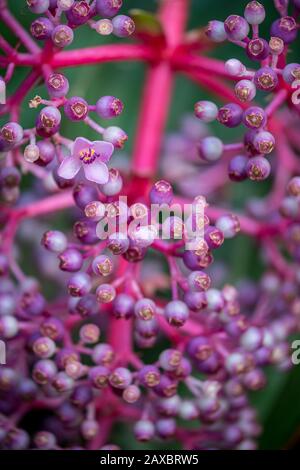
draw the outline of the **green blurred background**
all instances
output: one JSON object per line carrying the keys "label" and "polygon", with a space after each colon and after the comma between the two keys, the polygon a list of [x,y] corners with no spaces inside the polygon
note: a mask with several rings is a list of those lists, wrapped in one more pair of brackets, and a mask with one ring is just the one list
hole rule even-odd
{"label": "green blurred background", "polygon": [[[129,136],[129,140],[126,151],[129,155],[133,144],[145,69],[145,64],[132,62],[89,66],[67,69],[66,74],[70,82],[70,94],[84,97],[92,104],[102,95],[113,95],[119,97],[125,103],[125,112],[114,122],[126,130]],[[267,372],[269,383],[264,391],[252,395],[251,400],[258,410],[264,431],[260,440],[260,447],[264,449],[277,449],[297,445],[297,432],[300,440],[300,365],[289,373],[280,373],[270,368]],[[230,266],[228,282],[235,282],[246,276],[257,279],[261,271],[262,261],[254,241],[240,235],[233,241],[226,241],[224,249],[218,250],[217,260],[224,260]],[[192,0],[189,24],[190,29],[202,27],[211,19],[223,20],[231,13],[242,14],[247,1],[243,0]],[[209,99],[208,93],[178,74],[168,121],[168,130],[177,131],[182,115],[192,112],[195,101],[205,98]],[[237,185],[230,185],[230,189],[226,190],[226,197],[234,207],[242,210],[249,198],[262,197],[268,192],[271,183],[261,184],[247,182]],[[75,40],[71,48],[76,48],[121,41],[115,38],[102,38],[86,26],[75,32]],[[13,12],[25,26],[29,26],[33,17],[26,8],[23,0],[8,0]],[[225,60],[232,57],[240,58],[246,63],[244,55],[236,46],[226,44],[219,47],[212,55]],[[132,8],[137,8],[156,12],[158,0],[124,0],[123,13]],[[121,425],[115,430],[117,442],[124,448],[148,447],[138,445]],[[88,138],[94,135],[86,126],[65,121],[63,132],[65,136],[76,137],[84,128],[84,135]],[[278,16],[271,0],[263,0],[264,4],[268,12],[266,20],[262,28],[263,35],[267,37],[271,22]],[[36,112],[24,104],[22,114],[22,125],[27,128],[33,126]],[[25,68],[17,70],[9,87],[9,93],[13,92],[28,72]],[[231,142],[239,131],[234,130],[224,131],[219,126],[215,132]],[[297,61],[300,41],[291,50],[290,61]],[[41,86],[36,88],[29,94],[28,100],[37,94],[46,96],[45,92]],[[16,41],[2,24],[1,33],[15,45]]]}

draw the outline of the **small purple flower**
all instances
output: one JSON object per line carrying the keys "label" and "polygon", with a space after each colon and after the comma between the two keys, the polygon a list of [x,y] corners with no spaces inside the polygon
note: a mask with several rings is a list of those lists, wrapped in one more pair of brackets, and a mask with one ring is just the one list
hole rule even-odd
{"label": "small purple flower", "polygon": [[68,179],[73,179],[82,167],[83,169],[87,180],[100,184],[103,184],[107,182],[109,178],[109,172],[106,164],[110,159],[114,149],[114,146],[110,143],[102,141],[96,141],[92,142],[84,138],[80,137],[75,140],[72,155],[65,158],[58,169],[58,175],[63,178]]}

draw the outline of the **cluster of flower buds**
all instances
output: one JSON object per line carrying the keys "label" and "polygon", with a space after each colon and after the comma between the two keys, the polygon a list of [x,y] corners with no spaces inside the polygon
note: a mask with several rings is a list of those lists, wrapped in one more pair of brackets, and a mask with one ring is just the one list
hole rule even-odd
{"label": "cluster of flower buds", "polygon": [[[70,95],[72,82],[57,67],[93,63],[100,47],[100,60],[107,60],[106,45],[85,50],[83,63],[79,52],[56,50],[71,44],[75,30],[84,23],[103,35],[129,36],[135,30],[132,18],[118,14],[123,0],[76,1],[72,0],[26,0],[30,11],[41,16],[30,25],[31,37],[10,13],[5,2],[0,0],[0,17],[14,31],[28,51],[20,54],[0,35],[1,61],[7,72],[0,82],[6,89],[17,65],[32,65],[32,72],[0,108],[0,115],[10,114],[0,129],[1,248],[0,253],[0,346],[5,345],[5,365],[0,365],[0,449],[90,449],[115,450],[131,442],[166,441],[163,446],[172,448],[175,439],[183,449],[255,449],[262,429],[248,393],[264,389],[267,383],[266,366],[274,367],[283,372],[292,368],[290,336],[300,331],[300,147],[297,128],[299,105],[294,102],[294,82],[300,79],[300,64],[287,64],[287,54],[297,36],[300,1],[294,0],[295,14],[288,16],[288,2],[274,2],[281,16],[271,26],[270,42],[259,36],[259,25],[267,18],[264,6],[253,0],[245,8],[244,16],[230,15],[225,22],[211,21],[206,32],[216,44],[227,40],[245,49],[248,58],[262,67],[253,71],[235,58],[225,62],[194,55],[194,43],[188,53],[189,41],[174,54],[173,44],[184,23],[186,0],[162,0],[161,30],[171,35],[171,41],[153,41],[153,36],[140,35],[149,44],[109,46],[109,53],[123,59],[151,58],[133,164],[129,173],[114,155],[114,168],[110,161],[115,149],[122,152],[128,137],[118,126],[102,127],[96,120],[109,120],[122,114],[124,104],[114,96],[103,96],[93,105],[82,97]],[[161,166],[163,180],[157,177],[158,153],[173,74],[180,63],[187,73],[225,101],[225,106],[204,99],[195,104],[195,116],[184,117],[179,131],[166,137]],[[254,282],[246,271],[234,287],[229,266],[223,267],[218,255],[240,232],[257,242],[263,255],[262,275]],[[227,187],[232,181],[265,180],[272,172],[267,156],[274,151],[273,186],[264,199],[248,198],[244,212],[236,212]],[[34,96],[28,106],[39,109],[33,129],[21,126],[19,102],[25,100],[28,91],[42,78],[49,97]],[[240,142],[226,143],[211,134],[210,123],[216,120],[230,129],[242,125],[247,132]],[[84,123],[102,138],[92,141],[81,135],[72,140],[62,134],[64,122]],[[274,94],[266,108],[254,102],[258,90]],[[114,434],[113,427],[125,422],[125,438]],[[65,221],[49,215],[70,208]],[[29,251],[32,277],[24,273]],[[37,184],[29,185],[26,174],[33,174]],[[233,91],[222,79],[234,81]],[[42,49],[34,39],[46,41]],[[209,78],[204,74],[208,69],[215,72]],[[237,257],[230,249],[228,258]]]}

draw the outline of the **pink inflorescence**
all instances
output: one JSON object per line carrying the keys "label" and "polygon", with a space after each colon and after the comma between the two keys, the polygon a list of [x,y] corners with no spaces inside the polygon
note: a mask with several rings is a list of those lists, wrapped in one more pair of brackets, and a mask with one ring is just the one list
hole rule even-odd
{"label": "pink inflorescence", "polygon": [[[12,15],[5,0],[0,0],[0,19],[20,41],[22,48],[12,46],[0,34],[0,64],[5,73],[0,78],[1,100],[13,75],[23,66],[31,69],[14,94],[8,93],[0,108],[5,121],[0,130],[1,245],[0,250],[0,335],[6,350],[6,363],[0,367],[0,449],[117,449],[112,428],[124,422],[137,441],[166,440],[165,448],[172,448],[177,440],[183,449],[256,449],[261,427],[255,410],[250,404],[248,392],[262,390],[268,382],[263,368],[272,365],[284,372],[292,367],[290,335],[300,330],[300,247],[299,104],[300,64],[288,62],[288,53],[296,39],[299,26],[300,1],[274,2],[281,17],[272,24],[269,37],[260,38],[259,27],[266,18],[265,6],[254,0],[245,6],[244,16],[232,14],[224,22],[213,20],[201,34],[185,34],[189,0],[161,0],[157,17],[161,27],[154,39],[141,20],[135,43],[121,42],[76,50],[68,49],[83,24],[100,34],[125,38],[135,33],[134,19],[120,13],[122,0],[77,1],[71,0],[27,0],[29,11],[37,15],[27,32]],[[119,164],[115,149],[121,152],[127,141],[127,132],[116,126],[102,127],[97,120],[111,120],[123,112],[123,104],[116,96],[103,96],[95,103],[88,103],[84,97],[72,95],[72,87],[63,68],[123,60],[143,60],[149,62],[130,170]],[[213,262],[218,249],[241,232],[256,241],[263,254],[263,271],[258,282],[243,277],[235,288],[227,282],[219,262]],[[217,97],[223,104],[205,100],[195,103],[195,117],[184,117],[180,131],[165,138],[163,158],[159,160],[175,72],[181,72]],[[243,212],[232,211],[224,189],[247,179],[257,182],[269,178],[273,187],[264,199],[251,199]],[[207,51],[227,40],[244,49],[247,66],[233,57],[223,61],[204,56]],[[64,121],[71,121],[74,129],[81,121],[95,132],[93,142],[79,134],[74,141],[61,133]],[[210,131],[212,121],[227,128],[242,128],[240,141],[226,143]],[[26,102],[35,118],[34,128],[23,129],[20,114],[22,104]],[[39,278],[28,276],[20,267],[30,245],[32,272],[39,271]],[[27,99],[27,93],[43,80],[49,96]],[[63,229],[54,226],[48,215],[68,209]],[[37,182],[30,193],[21,183],[30,172]],[[153,224],[153,206],[163,205],[158,225]],[[200,220],[194,212],[199,205],[202,209]],[[264,96],[260,103],[254,102],[257,96]]]}

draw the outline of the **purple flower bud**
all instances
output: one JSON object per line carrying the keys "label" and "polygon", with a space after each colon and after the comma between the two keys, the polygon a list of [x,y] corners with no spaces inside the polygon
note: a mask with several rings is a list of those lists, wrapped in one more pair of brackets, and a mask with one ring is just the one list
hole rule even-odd
{"label": "purple flower bud", "polygon": [[159,382],[154,388],[155,393],[160,397],[171,397],[177,394],[177,389],[178,381],[171,378],[167,375],[162,375]]}
{"label": "purple flower bud", "polygon": [[261,24],[264,20],[266,16],[266,14],[265,9],[263,5],[257,1],[251,1],[246,7],[244,13],[245,18],[249,24],[253,25],[257,25]]}
{"label": "purple flower bud", "polygon": [[150,320],[155,316],[156,312],[156,306],[154,302],[150,299],[144,298],[139,300],[138,300],[134,308],[135,314],[137,318],[140,318],[145,321]]}
{"label": "purple flower bud", "polygon": [[218,113],[218,109],[215,103],[214,103],[210,101],[199,101],[194,105],[195,116],[205,123],[209,123],[213,121],[217,118]]}
{"label": "purple flower bud", "polygon": [[225,365],[226,369],[230,374],[234,375],[238,375],[249,371],[253,367],[253,363],[252,356],[239,352],[235,352],[228,355],[225,361]]}
{"label": "purple flower bud", "polygon": [[66,25],[59,25],[54,28],[54,29],[52,33],[52,40],[55,46],[59,48],[63,48],[69,45],[73,42],[74,36],[73,30],[70,27]]}
{"label": "purple flower bud", "polygon": [[244,39],[248,36],[249,32],[249,25],[246,20],[242,17],[237,15],[230,15],[225,21],[224,25],[226,33],[229,38],[230,39],[234,41],[240,41]]}
{"label": "purple flower bud", "polygon": [[88,2],[84,1],[77,1],[73,3],[73,4],[66,12],[66,16],[68,20],[71,25],[75,25],[77,26],[86,23],[90,18],[91,8]]}
{"label": "purple flower bud", "polygon": [[5,124],[1,129],[0,135],[7,149],[9,149],[18,144],[23,138],[23,130],[21,126],[17,123],[13,122],[8,122],[10,123]]}
{"label": "purple flower bud", "polygon": [[109,256],[105,255],[99,255],[93,260],[92,265],[92,269],[95,274],[99,276],[104,276],[104,277],[108,276],[112,273],[113,269],[113,265],[112,261]]}
{"label": "purple flower bud", "polygon": [[242,108],[238,105],[234,103],[230,103],[226,105],[219,109],[218,116],[218,121],[222,124],[229,128],[236,127],[242,122],[243,112]]}
{"label": "purple flower bud", "polygon": [[292,64],[288,64],[283,70],[283,77],[286,83],[292,85],[294,81],[299,80],[300,80],[300,64],[296,63],[290,63]]}
{"label": "purple flower bud", "polygon": [[114,370],[109,377],[109,382],[112,387],[123,390],[127,388],[131,383],[132,379],[132,375],[130,371],[124,367],[120,367],[115,369]]}
{"label": "purple flower bud", "polygon": [[91,280],[89,275],[83,272],[79,272],[74,275],[69,279],[68,284],[68,293],[73,297],[81,297],[85,295],[90,291],[91,287]]}
{"label": "purple flower bud", "polygon": [[265,126],[267,122],[267,117],[265,112],[262,108],[255,106],[254,106],[245,110],[243,116],[243,121],[245,125],[249,128],[254,129],[258,129]]}
{"label": "purple flower bud", "polygon": [[248,56],[251,60],[261,61],[267,58],[269,55],[270,50],[269,45],[267,41],[261,38],[256,38],[251,40],[250,40],[247,45],[246,52]]}
{"label": "purple flower bud", "polygon": [[33,440],[35,445],[38,449],[47,450],[53,450],[56,446],[56,438],[54,434],[46,431],[41,431],[37,433],[36,433]]}
{"label": "purple flower bud", "polygon": [[96,229],[97,225],[96,222],[91,221],[87,220],[82,220],[75,223],[74,226],[73,231],[74,229],[74,234],[81,242],[85,244],[92,245],[98,242],[99,242],[99,240]]}
{"label": "purple flower bud", "polygon": [[87,295],[82,296],[76,305],[76,312],[78,313],[83,317],[95,315],[99,312],[99,310],[95,295],[91,294],[87,294]]}
{"label": "purple flower bud", "polygon": [[79,250],[72,248],[68,248],[62,252],[58,257],[60,261],[59,266],[62,271],[71,272],[76,272],[80,270],[83,264],[83,259],[82,255]]}
{"label": "purple flower bud", "polygon": [[118,37],[123,38],[127,37],[133,34],[135,30],[135,25],[132,19],[129,17],[125,15],[116,15],[112,20],[113,27],[113,31],[114,35]]}
{"label": "purple flower bud", "polygon": [[72,390],[74,386],[74,382],[72,378],[68,376],[65,372],[58,372],[53,379],[51,383],[57,392],[62,393],[67,392]]}
{"label": "purple flower bud", "polygon": [[271,35],[279,38],[283,40],[286,44],[290,44],[292,42],[297,38],[298,30],[297,22],[296,21],[293,17],[289,16],[285,16],[277,20],[272,24],[271,29]]}
{"label": "purple flower bud", "polygon": [[21,429],[19,429],[12,427],[8,432],[4,440],[3,447],[4,449],[11,450],[23,450],[28,449],[30,442],[30,438],[27,432]]}
{"label": "purple flower bud", "polygon": [[175,349],[167,349],[162,352],[159,357],[159,361],[160,367],[166,371],[172,371],[176,370],[179,366],[181,362],[182,358],[182,353],[179,351]]}
{"label": "purple flower bud", "polygon": [[275,140],[274,136],[270,133],[266,131],[261,131],[256,134],[253,142],[256,149],[259,153],[264,154],[269,154],[274,150],[275,146]]}
{"label": "purple flower bud", "polygon": [[93,399],[93,393],[89,385],[79,385],[74,389],[70,398],[71,403],[78,407],[83,408],[85,408]]}
{"label": "purple flower bud", "polygon": [[108,368],[104,366],[98,366],[96,367],[92,367],[89,372],[89,380],[91,381],[92,385],[98,389],[101,389],[106,387],[108,383],[108,380],[110,372]]}
{"label": "purple flower bud", "polygon": [[176,428],[176,421],[173,419],[160,419],[156,421],[156,426],[155,424],[157,434],[162,438],[166,439],[171,437],[175,434]]}
{"label": "purple flower bud", "polygon": [[206,297],[204,292],[193,292],[189,291],[185,293],[184,297],[184,301],[189,309],[195,312],[198,312],[203,309],[207,306],[207,302]]}
{"label": "purple flower bud", "polygon": [[119,232],[112,234],[109,236],[108,243],[108,249],[115,255],[119,255],[125,253],[129,247],[129,243],[130,243],[128,238],[127,235]]}
{"label": "purple flower bud", "polygon": [[95,201],[97,201],[98,197],[97,189],[93,186],[84,184],[85,183],[79,183],[74,187],[73,194],[73,195],[75,203],[79,208],[84,210],[88,203]]}
{"label": "purple flower bud", "polygon": [[175,300],[170,302],[166,305],[164,312],[165,317],[167,320],[172,326],[179,327],[183,326],[184,324],[187,320],[189,316],[189,310],[185,303],[179,300]]}
{"label": "purple flower bud", "polygon": [[57,369],[55,364],[52,360],[44,359],[46,360],[41,360],[39,361],[34,365],[32,374],[34,381],[41,385],[45,385],[50,382],[52,381],[52,380],[55,376],[57,372]]}
{"label": "purple flower bud", "polygon": [[120,128],[116,126],[111,126],[107,128],[106,128],[103,134],[103,138],[104,140],[113,144],[115,148],[117,148],[122,149],[128,139],[128,137],[126,133]]}
{"label": "purple flower bud", "polygon": [[272,91],[277,87],[278,83],[278,77],[275,71],[270,67],[263,67],[256,72],[254,78],[254,82],[257,88],[263,91]]}
{"label": "purple flower bud", "polygon": [[225,30],[224,23],[220,21],[214,20],[210,21],[205,31],[206,34],[208,38],[215,42],[220,43],[218,42],[223,42],[227,39],[227,35]]}
{"label": "purple flower bud", "polygon": [[90,440],[94,438],[97,434],[99,431],[99,425],[97,421],[93,420],[89,419],[91,420],[86,420],[82,422],[81,427],[81,433],[84,439],[86,440]]}
{"label": "purple flower bud", "polygon": [[225,69],[230,76],[240,77],[244,75],[246,71],[246,68],[239,60],[235,59],[229,59],[225,64]]}
{"label": "purple flower bud", "polygon": [[14,316],[5,314],[3,314],[3,310],[1,310],[0,323],[0,337],[4,338],[5,339],[10,339],[16,337],[19,331],[19,324],[17,320]]}
{"label": "purple flower bud", "polygon": [[141,395],[141,392],[139,388],[135,385],[130,385],[125,389],[124,390],[122,396],[125,402],[130,403],[130,404],[135,403],[138,401]]}
{"label": "purple flower bud", "polygon": [[83,98],[75,96],[67,100],[67,101],[64,106],[64,111],[67,117],[72,121],[78,121],[83,120],[87,117],[89,109],[89,106],[87,102]]}
{"label": "purple flower bud", "polygon": [[39,358],[43,359],[47,359],[54,355],[54,354],[56,350],[56,346],[53,340],[48,337],[40,337],[34,342],[33,347],[33,351]]}
{"label": "purple flower bud", "polygon": [[40,111],[36,120],[36,130],[38,135],[45,138],[53,136],[54,134],[58,132],[61,120],[61,115],[59,111],[56,107],[52,106],[47,106]]}
{"label": "purple flower bud", "polygon": [[48,78],[46,84],[47,89],[49,94],[52,98],[59,98],[63,97],[68,93],[69,89],[69,83],[67,79],[63,74],[59,73],[52,73]]}
{"label": "purple flower bud", "polygon": [[229,178],[233,181],[239,182],[244,181],[247,177],[247,173],[246,169],[247,165],[249,159],[245,156],[241,155],[237,155],[231,159],[229,163],[228,170]]}
{"label": "purple flower bud", "polygon": [[223,243],[224,241],[224,237],[222,233],[218,228],[211,226],[210,226],[205,229],[204,238],[210,250],[216,249],[220,247]]}
{"label": "purple flower bud", "polygon": [[200,292],[205,291],[209,288],[211,284],[211,280],[210,278],[205,272],[201,271],[195,271],[191,273],[190,273],[188,277],[188,282],[189,286],[192,291]]}
{"label": "purple flower bud", "polygon": [[100,117],[104,119],[110,119],[118,116],[122,113],[123,109],[123,105],[122,101],[117,98],[113,96],[103,96],[97,101],[96,106],[96,111],[99,116]]}
{"label": "purple flower bud", "polygon": [[125,318],[127,319],[134,315],[134,300],[130,295],[122,293],[122,294],[117,295],[114,301],[113,309],[113,313],[116,318]]}
{"label": "purple flower bud", "polygon": [[55,146],[48,140],[42,140],[36,143],[36,145],[38,149],[38,158],[34,162],[40,166],[46,166],[50,163],[52,162],[55,157],[56,152],[55,150]]}
{"label": "purple flower bud", "polygon": [[52,34],[54,27],[53,23],[47,18],[41,17],[32,22],[31,26],[30,27],[30,31],[33,37],[38,40],[45,40],[50,38]]}
{"label": "purple flower bud", "polygon": [[219,138],[210,136],[212,137],[206,137],[199,143],[198,148],[198,152],[201,159],[205,162],[212,163],[220,159],[223,153],[224,146],[222,141]]}
{"label": "purple flower bud", "polygon": [[96,297],[98,302],[103,303],[109,303],[113,301],[115,299],[116,295],[116,291],[114,287],[112,285],[108,284],[102,284],[97,288],[96,293]]}
{"label": "purple flower bud", "polygon": [[33,13],[38,14],[45,13],[49,8],[50,4],[49,0],[26,0],[26,2],[30,11]]}
{"label": "purple flower bud", "polygon": [[144,419],[144,420],[137,421],[134,426],[134,435],[137,440],[142,442],[146,442],[150,440],[154,437],[155,432],[155,428],[152,422]]}
{"label": "purple flower bud", "polygon": [[[224,236],[224,238],[233,238],[240,230],[240,223],[238,217],[232,214],[226,214],[217,219],[216,223],[216,227],[218,227],[222,232]],[[246,162],[244,162],[245,166],[246,169]],[[247,176],[246,171],[245,172],[245,176]],[[247,161],[248,163],[248,158]]]}
{"label": "purple flower bud", "polygon": [[139,370],[138,375],[138,379],[141,385],[147,388],[151,388],[156,386],[159,384],[160,380],[160,373],[157,367],[152,365],[146,365],[148,366],[144,366]]}
{"label": "purple flower bud", "polygon": [[173,197],[173,191],[172,187],[170,183],[164,180],[158,180],[151,189],[150,193],[149,195],[151,204],[171,204]]}
{"label": "purple flower bud", "polygon": [[40,331],[42,335],[50,338],[54,341],[59,341],[63,338],[64,332],[64,326],[61,320],[57,319],[59,318],[50,317],[43,321],[43,322],[40,327]]}
{"label": "purple flower bud", "polygon": [[248,351],[253,351],[257,349],[262,345],[263,335],[261,331],[262,330],[257,327],[252,326],[254,327],[251,327],[241,336],[240,341],[241,346]]}
{"label": "purple flower bud", "polygon": [[86,344],[91,344],[96,343],[99,341],[100,335],[100,328],[96,325],[92,323],[88,323],[90,324],[86,324],[81,327],[79,332],[79,336],[82,342]]}
{"label": "purple flower bud", "polygon": [[247,174],[250,179],[254,181],[261,181],[267,179],[271,172],[271,167],[269,161],[265,158],[261,156],[257,156],[259,157],[254,157],[250,159],[247,165]]}
{"label": "purple flower bud", "polygon": [[294,177],[288,182],[287,189],[289,195],[296,197],[300,196],[300,177],[298,176]]}
{"label": "purple flower bud", "polygon": [[49,231],[44,233],[41,243],[46,249],[54,253],[60,253],[66,249],[67,245],[67,238],[62,232],[53,230],[55,231]]}
{"label": "purple flower bud", "polygon": [[252,391],[257,391],[262,389],[266,386],[267,382],[265,374],[259,369],[255,369],[251,371],[250,371],[243,376],[243,383],[247,389],[251,390]]}
{"label": "purple flower bud", "polygon": [[212,347],[209,342],[209,339],[205,337],[200,336],[190,340],[187,347],[187,351],[191,358],[192,358],[199,361],[204,361],[206,360],[212,355],[213,351]]}
{"label": "purple flower bud", "polygon": [[255,98],[256,94],[256,88],[253,82],[249,80],[241,80],[236,84],[235,89],[235,93],[237,97],[240,101],[245,102],[251,101]]}
{"label": "purple flower bud", "polygon": [[116,15],[122,6],[123,0],[97,0],[96,5],[97,13],[104,17],[112,17]]}
{"label": "purple flower bud", "polygon": [[109,196],[109,197],[118,195],[121,191],[123,187],[123,181],[119,171],[115,168],[111,168],[109,171],[108,181],[104,184],[99,185],[101,191],[104,195]]}
{"label": "purple flower bud", "polygon": [[151,318],[153,319],[147,320],[143,320],[139,318],[135,320],[135,327],[138,334],[146,339],[151,338],[157,335],[158,331],[158,323],[155,317]]}

